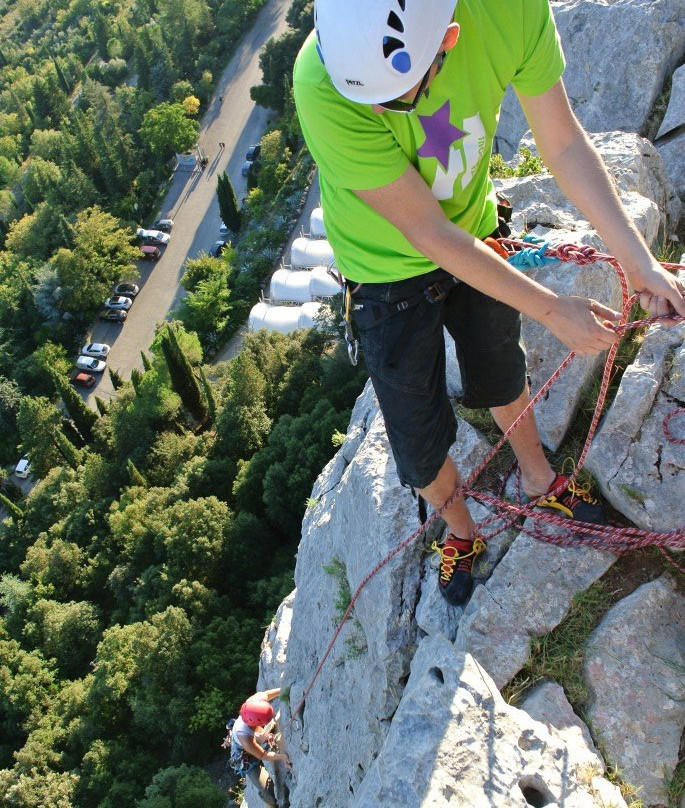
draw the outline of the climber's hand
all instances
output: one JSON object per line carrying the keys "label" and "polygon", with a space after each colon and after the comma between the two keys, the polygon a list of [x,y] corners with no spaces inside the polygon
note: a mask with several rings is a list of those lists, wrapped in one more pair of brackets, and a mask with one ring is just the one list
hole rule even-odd
{"label": "climber's hand", "polygon": [[639,296],[639,301],[642,308],[649,312],[650,316],[669,317],[663,322],[668,325],[674,325],[685,317],[685,281],[661,267],[655,259],[650,266],[629,273],[629,279]]}
{"label": "climber's hand", "polygon": [[610,348],[619,337],[611,327],[612,321],[617,321],[620,316],[617,312],[591,299],[574,296],[562,296],[557,299],[550,317],[546,319],[545,323],[559,340],[578,355],[594,355]]}

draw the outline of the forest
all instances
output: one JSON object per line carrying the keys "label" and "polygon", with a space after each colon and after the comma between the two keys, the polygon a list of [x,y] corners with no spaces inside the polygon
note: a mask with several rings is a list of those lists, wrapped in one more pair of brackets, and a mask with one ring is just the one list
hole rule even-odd
{"label": "forest", "polygon": [[276,114],[261,143],[263,159],[241,214],[240,237],[220,258],[201,257],[187,263],[183,283],[187,293],[172,319],[159,325],[153,345],[129,380],[110,373],[117,397],[90,410],[68,382],[69,357],[83,337],[105,289],[118,280],[136,280],[133,227],[155,215],[176,148],[191,145],[217,76],[259,9],[262,0],[180,0],[172,5],[146,0],[1,0],[0,64],[0,464],[7,466],[29,452],[36,485],[26,498],[5,471],[0,478],[0,804],[9,808],[188,808],[222,806],[226,799],[202,767],[219,756],[224,723],[255,688],[260,642],[277,606],[290,590],[300,527],[314,478],[336,450],[366,371],[351,366],[333,325],[286,336],[262,331],[248,336],[235,360],[209,365],[215,352],[246,317],[287,236],[312,169],[303,149],[287,80],[295,54],[311,26],[311,2],[294,1],[286,34],[268,44],[260,60],[265,79],[252,96]]}

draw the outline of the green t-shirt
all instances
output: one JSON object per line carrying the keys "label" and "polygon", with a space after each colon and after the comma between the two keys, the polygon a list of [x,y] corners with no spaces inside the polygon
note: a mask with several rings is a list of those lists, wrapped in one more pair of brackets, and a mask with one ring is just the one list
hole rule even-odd
{"label": "green t-shirt", "polygon": [[354,191],[381,187],[398,179],[411,163],[429,185],[447,217],[464,230],[482,239],[496,228],[496,203],[488,167],[502,99],[510,83],[523,95],[534,96],[552,88],[564,70],[564,58],[548,0],[458,0],[454,20],[460,24],[460,37],[413,114],[375,113],[370,106],[348,101],[334,88],[317,53],[314,33],[308,38],[298,56],[294,71],[295,99],[304,136],[318,167],[326,232],[341,271],[350,280],[367,283],[400,280],[433,271],[435,265],[415,249],[396,228],[355,195]]}

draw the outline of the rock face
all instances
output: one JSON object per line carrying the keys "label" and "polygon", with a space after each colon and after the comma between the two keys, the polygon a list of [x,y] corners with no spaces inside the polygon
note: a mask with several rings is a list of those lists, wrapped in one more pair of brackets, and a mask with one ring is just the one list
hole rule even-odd
{"label": "rock face", "polygon": [[[649,244],[655,242],[659,232],[663,232],[668,220],[679,218],[681,206],[670,185],[661,158],[649,142],[635,135],[620,133],[601,133],[591,137],[615,182],[626,209]],[[498,188],[510,199],[514,212],[512,221],[514,233],[529,229],[553,245],[567,243],[591,246],[601,251],[605,250],[596,233],[563,194],[551,174],[545,173],[525,177],[498,181]],[[575,415],[583,393],[591,385],[603,364],[604,356],[577,358],[534,408],[543,444],[554,451],[560,446]],[[608,263],[597,263],[584,267],[559,262],[546,266],[524,270],[530,277],[559,294],[591,297],[617,310],[621,309],[620,285],[614,269]],[[539,390],[568,354],[568,349],[536,321],[524,317],[523,336],[527,348],[528,368],[533,394]],[[534,151],[534,144],[525,138],[524,143]],[[669,218],[659,211],[670,211]]]}
{"label": "rock face", "polygon": [[[685,438],[685,416],[678,414],[685,401],[685,324],[673,328],[657,325],[651,327],[634,362],[624,373],[619,390],[592,446],[586,466],[597,476],[603,494],[609,502],[642,529],[657,531],[673,531],[684,528],[683,494],[685,487],[685,446],[673,442],[669,437]],[[665,428],[663,419],[671,417]]]}
{"label": "rock face", "polygon": [[[531,523],[506,525],[484,504],[470,500],[468,506],[477,523],[487,522],[486,535],[496,534],[475,566],[473,595],[463,608],[449,608],[439,593],[430,547],[445,528],[439,520],[421,535],[415,498],[399,484],[373,388],[368,384],[355,406],[344,443],[313,486],[314,503],[305,514],[295,576],[297,589],[283,604],[264,642],[259,687],[284,687],[281,718],[283,742],[294,765],[291,774],[279,767],[273,774],[283,805],[311,808],[417,808],[421,806],[625,806],[620,794],[603,776],[604,762],[558,685],[550,681],[524,698],[522,711],[506,705],[498,691],[530,660],[531,638],[548,634],[566,617],[574,596],[602,576],[615,560],[610,553],[556,545],[530,538]],[[586,653],[586,673],[593,692],[592,732],[631,781],[657,802],[664,797],[653,772],[673,774],[683,717],[682,598],[665,578],[617,604],[598,628]],[[642,526],[682,530],[683,447],[663,441],[663,414],[685,399],[684,325],[673,329],[653,328],[631,368],[592,448],[593,470],[612,503]],[[645,236],[654,237],[664,220],[658,206],[673,203],[658,156],[644,140],[622,134],[598,136],[622,194]],[[519,220],[535,221],[544,237],[602,247],[595,233],[565,205],[552,178],[544,175],[506,183]],[[572,419],[581,390],[597,374],[593,363],[581,364],[562,395],[550,394],[537,413],[549,445],[558,445]],[[575,290],[615,304],[613,273],[598,265],[587,269],[561,265],[532,270],[540,280],[566,293]],[[465,477],[481,463],[491,446],[474,428],[460,421],[451,454]],[[550,372],[567,353],[527,323],[528,356]],[[364,584],[332,650],[329,645],[351,596]],[[628,492],[639,477],[649,492],[638,508]],[[672,419],[671,431],[685,438],[685,420]],[[458,370],[450,371],[450,394],[459,395]],[[249,808],[262,804],[249,784],[246,793]],[[546,375],[530,367],[534,386]],[[311,687],[313,673],[322,662],[321,672]],[[649,759],[649,773],[637,764]],[[620,735],[630,730],[630,744]]]}
{"label": "rock face", "polygon": [[[351,805],[355,808],[438,806],[450,805],[489,808],[556,804],[571,808],[595,805],[592,769],[601,769],[601,760],[589,750],[581,735],[571,745],[552,727],[533,720],[528,714],[505,704],[486,672],[467,654],[461,654],[444,638],[433,636],[422,641],[412,662],[411,673],[403,698],[381,750]],[[625,806],[618,789],[614,789],[614,806]]]}
{"label": "rock face", "polygon": [[[662,90],[665,80],[681,59],[685,32],[685,4],[684,0],[599,0],[553,0],[552,7],[567,61],[564,80],[574,111],[589,132],[616,130],[644,132],[653,105]],[[498,132],[498,146],[505,158],[510,158],[527,126],[514,93],[509,89],[503,105]],[[626,52],[626,43],[630,43],[628,58]]]}
{"label": "rock face", "polygon": [[[560,623],[570,607],[573,596],[586,589],[606,571],[615,559],[613,555],[588,548],[560,547],[540,542],[521,533],[516,539],[487,582],[475,590],[460,621],[456,641],[456,647],[472,654],[485,668],[500,688],[510,681],[530,657],[531,637],[546,635]],[[524,527],[533,527],[530,519]]]}
{"label": "rock face", "polygon": [[[641,784],[640,798],[647,804],[668,804],[666,781],[676,766],[685,717],[685,597],[677,593],[672,582],[663,577],[642,586],[611,609],[588,643],[585,674],[593,695],[589,716],[593,726],[598,728],[609,755],[629,782]],[[631,698],[624,698],[629,690]]]}
{"label": "rock face", "polygon": [[663,159],[672,183],[681,198],[685,200],[685,64],[673,73],[671,94],[665,118],[662,122],[656,137],[657,148]]}

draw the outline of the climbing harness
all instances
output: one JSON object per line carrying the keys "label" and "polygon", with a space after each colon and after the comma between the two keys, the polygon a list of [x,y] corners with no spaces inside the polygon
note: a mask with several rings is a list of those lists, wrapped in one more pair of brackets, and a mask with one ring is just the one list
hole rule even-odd
{"label": "climbing harness", "polygon": [[446,278],[435,282],[416,294],[401,300],[392,302],[378,301],[366,299],[354,306],[354,320],[361,332],[379,325],[391,317],[401,312],[413,309],[411,315],[407,320],[387,360],[387,364],[392,367],[396,364],[402,352],[405,348],[407,340],[430,305],[440,303],[446,298],[449,291],[462,281],[451,275]]}
{"label": "climbing harness", "polygon": [[[530,400],[527,406],[463,484],[413,532],[399,543],[365,575],[354,592],[344,613],[310,680],[283,731],[290,726],[300,713],[361,593],[370,580],[388,563],[425,533],[459,497],[468,497],[496,509],[496,513],[480,522],[476,527],[484,543],[532,514],[540,500],[559,496],[565,485],[574,484],[578,493],[586,490],[575,481],[584,464],[599,423],[609,386],[618,346],[615,342],[607,353],[598,396],[588,433],[573,473],[552,491],[527,503],[511,503],[499,497],[473,490],[475,482],[492,459],[575,358],[575,352],[570,352],[547,381]],[[650,545],[654,546],[683,573],[685,568],[669,555],[664,548],[681,551],[685,550],[685,527],[672,532],[645,531],[637,528],[587,523],[576,520],[572,522],[572,536],[568,535],[568,517],[536,510],[534,522],[567,528],[566,533],[520,527],[520,532],[551,544],[568,547],[590,547],[618,554]],[[664,320],[674,321],[674,316],[656,316],[628,322],[629,313],[638,296],[629,294],[626,276],[620,264],[613,256],[601,253],[592,247],[564,244],[554,247],[546,245],[541,258],[586,265],[597,262],[607,262],[617,271],[622,293],[622,311],[620,322],[611,328],[619,334]],[[669,422],[685,415],[685,408],[678,408],[664,418],[663,429],[668,439],[679,445],[685,444],[685,439],[673,438]],[[531,242],[502,238],[499,243],[511,253],[530,248]],[[670,270],[685,269],[682,265],[662,262],[661,266]],[[491,533],[484,532],[490,527]]]}
{"label": "climbing harness", "polygon": [[[394,315],[413,308],[413,312],[407,321],[386,363],[391,367],[396,364],[406,344],[407,339],[430,305],[442,302],[456,285],[461,283],[460,279],[451,275],[431,284],[419,292],[402,300],[389,302],[365,299],[361,302],[354,302],[353,296],[363,284],[355,284],[354,288],[350,288],[350,280],[343,283],[344,297],[344,306],[343,317],[345,325],[345,338],[351,363],[356,367],[358,360],[359,344],[353,333],[352,324],[352,316],[354,312],[354,322],[362,332],[379,325]],[[510,235],[509,223],[512,210],[510,203],[502,194],[497,195],[498,226],[490,235],[483,239],[484,243],[505,259],[509,258],[510,252],[499,244],[499,239]]]}

